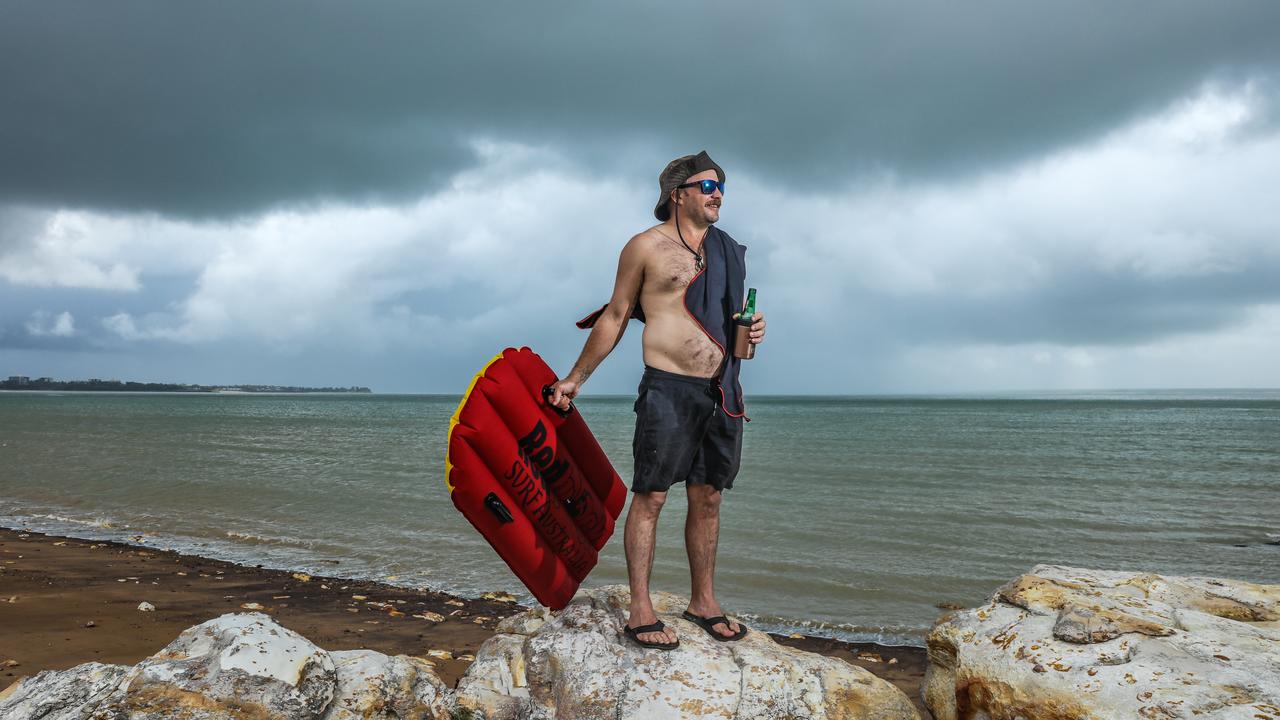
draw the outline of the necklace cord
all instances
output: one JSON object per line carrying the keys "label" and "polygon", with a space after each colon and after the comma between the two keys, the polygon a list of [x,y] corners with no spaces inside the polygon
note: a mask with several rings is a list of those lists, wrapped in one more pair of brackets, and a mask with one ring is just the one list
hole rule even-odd
{"label": "necklace cord", "polygon": [[[695,265],[698,270],[701,270],[703,266],[703,256],[698,252],[693,250],[686,242],[683,237],[682,231],[680,227],[678,215],[678,205],[674,205],[675,223],[680,240],[682,244],[695,258]],[[704,236],[704,244],[705,242],[705,234]]]}

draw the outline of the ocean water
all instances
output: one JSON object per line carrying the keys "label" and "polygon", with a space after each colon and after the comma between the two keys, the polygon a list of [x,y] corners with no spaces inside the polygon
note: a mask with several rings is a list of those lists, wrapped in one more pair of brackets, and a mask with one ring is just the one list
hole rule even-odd
{"label": "ocean water", "polygon": [[[995,397],[752,397],[741,474],[724,501],[716,588],[724,606],[760,627],[895,644],[921,644],[942,603],[978,605],[1001,583],[1039,563],[1280,582],[1280,445],[1280,390],[1030,394]],[[374,395],[228,395],[0,393],[0,524],[88,538],[115,539],[272,567],[430,587],[466,595],[501,589],[532,600],[495,553],[452,507],[443,480],[447,425],[457,397]],[[629,479],[632,397],[585,397],[579,406],[624,479]],[[689,579],[683,546],[684,498],[677,485],[660,521],[653,588],[687,594]],[[586,585],[626,582],[619,528]]]}

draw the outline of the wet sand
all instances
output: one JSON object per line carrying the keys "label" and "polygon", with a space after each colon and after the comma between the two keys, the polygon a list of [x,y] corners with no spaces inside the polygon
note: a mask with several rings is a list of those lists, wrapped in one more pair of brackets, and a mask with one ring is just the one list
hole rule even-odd
{"label": "wet sand", "polygon": [[[513,603],[484,599],[464,599],[424,589],[403,588],[375,582],[302,575],[111,542],[80,540],[0,528],[0,691],[21,678],[49,669],[64,669],[89,661],[132,665],[160,650],[187,628],[228,612],[258,609],[326,650],[371,649],[384,653],[426,656],[433,650],[450,652],[451,660],[432,658],[443,681],[454,685],[499,620],[525,609]],[[843,659],[865,668],[901,688],[929,718],[918,696],[926,662],[924,649],[847,643],[824,638],[773,636],[782,644]],[[156,607],[152,612],[137,610],[143,601]]]}

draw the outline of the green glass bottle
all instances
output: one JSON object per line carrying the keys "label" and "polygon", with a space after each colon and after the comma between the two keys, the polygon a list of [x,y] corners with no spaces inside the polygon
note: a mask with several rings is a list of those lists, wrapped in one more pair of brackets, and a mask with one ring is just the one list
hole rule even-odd
{"label": "green glass bottle", "polygon": [[750,287],[744,307],[736,322],[736,334],[734,352],[735,357],[742,359],[750,359],[754,357],[755,345],[750,342],[750,329],[753,322],[752,318],[756,312],[756,289]]}

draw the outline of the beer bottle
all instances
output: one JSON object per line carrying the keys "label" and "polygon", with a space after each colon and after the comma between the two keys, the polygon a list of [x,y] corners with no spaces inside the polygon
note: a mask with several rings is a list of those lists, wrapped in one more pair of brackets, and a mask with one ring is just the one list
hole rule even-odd
{"label": "beer bottle", "polygon": [[750,342],[750,329],[753,322],[752,318],[756,312],[756,288],[749,288],[745,305],[736,322],[736,334],[734,352],[734,356],[741,359],[750,359],[754,357],[755,345]]}

